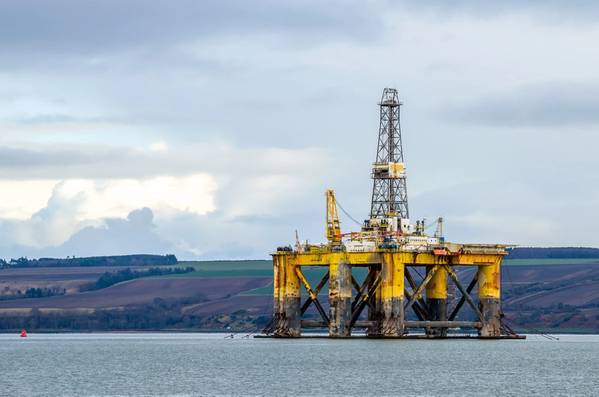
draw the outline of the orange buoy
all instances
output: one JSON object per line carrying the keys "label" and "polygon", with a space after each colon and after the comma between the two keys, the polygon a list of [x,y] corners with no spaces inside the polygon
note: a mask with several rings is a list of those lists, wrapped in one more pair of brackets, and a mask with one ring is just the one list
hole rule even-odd
{"label": "orange buoy", "polygon": [[22,329],[20,334],[20,338],[21,337],[23,338],[28,336],[27,333],[28,332],[24,329]]}

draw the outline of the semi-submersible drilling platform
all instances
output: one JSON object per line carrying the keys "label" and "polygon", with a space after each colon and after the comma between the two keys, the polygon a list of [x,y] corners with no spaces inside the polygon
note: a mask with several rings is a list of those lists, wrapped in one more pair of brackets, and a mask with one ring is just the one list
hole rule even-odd
{"label": "semi-submersible drilling platform", "polygon": [[[503,256],[507,254],[505,245],[447,243],[442,236],[442,218],[438,219],[434,235],[426,235],[424,220],[412,224],[409,219],[408,203],[400,124],[400,105],[397,89],[385,88],[380,103],[380,121],[376,159],[372,169],[373,186],[370,215],[358,232],[341,233],[336,199],[333,190],[327,190],[326,227],[327,244],[315,245],[301,244],[297,238],[295,246],[279,247],[273,255],[274,314],[271,324],[264,330],[265,334],[277,337],[300,337],[304,329],[327,329],[330,337],[349,337],[355,329],[365,330],[367,337],[386,338],[419,337],[444,338],[455,334],[454,329],[470,330],[469,335],[484,338],[520,338],[501,320],[500,297],[500,267]],[[305,274],[310,267],[324,267],[327,271],[316,285],[311,285]],[[467,321],[460,321],[458,317],[464,305],[468,305],[474,318]],[[456,290],[455,302],[448,306],[448,280]],[[308,309],[313,303],[320,318],[304,318]],[[322,292],[328,282],[328,309]],[[365,276],[360,283],[355,276],[359,267]],[[466,285],[461,279],[467,276],[469,280]],[[411,335],[409,331],[425,330]]]}

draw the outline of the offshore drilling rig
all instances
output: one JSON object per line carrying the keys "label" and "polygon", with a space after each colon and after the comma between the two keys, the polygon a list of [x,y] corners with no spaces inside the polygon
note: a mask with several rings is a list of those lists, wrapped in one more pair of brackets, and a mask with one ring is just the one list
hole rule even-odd
{"label": "offshore drilling rig", "polygon": [[[279,247],[273,256],[274,311],[272,322],[264,331],[267,335],[278,337],[300,337],[304,329],[328,329],[329,337],[350,337],[355,329],[365,330],[366,336],[380,338],[424,337],[431,338],[443,338],[456,335],[453,330],[470,330],[468,335],[483,338],[521,338],[501,321],[500,298],[500,267],[507,245],[459,244],[446,242],[443,236],[443,218],[438,219],[435,233],[429,236],[425,230],[425,220],[410,223],[405,168],[400,126],[400,103],[396,89],[385,88],[380,103],[380,119],[376,159],[372,167],[373,187],[369,219],[365,220],[359,232],[342,233],[334,191],[326,190],[326,245],[301,244],[297,238],[295,247]],[[305,274],[308,268],[325,267],[325,274],[316,285],[311,285]],[[448,281],[460,292],[460,298],[449,307],[448,302]],[[464,305],[468,306],[474,319],[458,320]],[[303,318],[311,305],[315,306],[320,318]],[[355,276],[359,268],[365,276],[360,283]],[[328,282],[328,303],[322,292]],[[469,279],[467,284],[462,280],[467,274]]]}

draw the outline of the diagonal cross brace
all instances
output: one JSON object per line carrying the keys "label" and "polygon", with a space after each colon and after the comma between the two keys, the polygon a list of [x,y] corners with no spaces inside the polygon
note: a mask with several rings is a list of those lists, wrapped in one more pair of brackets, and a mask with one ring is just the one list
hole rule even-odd
{"label": "diagonal cross brace", "polygon": [[324,309],[318,300],[318,294],[324,285],[327,281],[329,277],[329,272],[327,272],[323,278],[319,283],[316,290],[313,290],[302,272],[299,266],[295,266],[295,271],[298,277],[306,289],[309,295],[309,297],[301,308],[300,312],[302,316],[313,301],[319,313],[325,322],[329,324],[329,319]]}
{"label": "diagonal cross brace", "polygon": [[[369,277],[373,276],[373,271],[369,269],[369,272],[362,285],[360,286],[356,280],[352,275],[352,282],[353,286],[356,291],[356,297],[352,303],[352,311],[358,303],[360,296],[364,293],[364,289],[369,286]],[[367,304],[372,310],[376,310],[371,300],[367,300]]]}
{"label": "diagonal cross brace", "polygon": [[[423,310],[423,308],[419,305],[418,301],[413,304],[414,312],[420,321],[424,321],[429,319],[428,315],[427,317],[427,312]],[[404,294],[407,298],[408,300],[412,299],[412,296],[410,292],[406,287],[404,290]]]}
{"label": "diagonal cross brace", "polygon": [[361,286],[357,283],[353,276],[352,277],[352,284],[353,282],[355,287],[357,284],[356,292],[356,296],[353,302],[352,303],[352,312],[358,304],[366,289],[370,285],[373,274],[373,271],[369,271]]}
{"label": "diagonal cross brace", "polygon": [[359,294],[361,292],[359,292],[361,288],[360,284],[357,282],[353,275],[352,274],[351,279],[352,285],[356,292]]}
{"label": "diagonal cross brace", "polygon": [[[420,295],[414,305],[416,313],[419,309],[423,317],[427,318],[431,318],[427,305]],[[405,276],[413,291],[415,291],[417,288],[415,281],[407,266],[405,268]],[[408,293],[406,293],[406,298],[411,299]],[[407,292],[407,288],[406,291]]]}
{"label": "diagonal cross brace", "polygon": [[[452,321],[455,319],[461,308],[466,301],[466,299],[464,295],[462,295],[462,296],[448,318],[448,321]],[[467,294],[468,293],[469,295],[476,285],[478,280],[478,272],[475,272],[473,277],[470,283],[466,289]]]}
{"label": "diagonal cross brace", "polygon": [[484,322],[483,316],[471,297],[469,293],[461,284],[456,274],[452,268],[448,265],[444,265],[449,274],[451,278],[462,294],[466,301],[471,307],[481,322]]}
{"label": "diagonal cross brace", "polygon": [[[319,283],[314,290],[315,296],[316,294],[317,297],[321,290],[327,282],[330,276],[328,271],[323,277]],[[311,298],[308,298],[304,303],[301,308],[301,315],[303,315],[307,310],[312,302],[313,302]]]}
{"label": "diagonal cross brace", "polygon": [[429,283],[436,272],[440,267],[440,265],[434,265],[428,273],[421,283],[413,293],[412,297],[405,306],[404,311],[407,312],[414,304],[427,285]]}
{"label": "diagonal cross brace", "polygon": [[368,285],[370,287],[368,292],[363,293],[359,298],[357,305],[353,310],[351,319],[350,324],[352,328],[358,319],[366,304],[368,304],[372,295],[375,293],[382,281],[380,274]]}

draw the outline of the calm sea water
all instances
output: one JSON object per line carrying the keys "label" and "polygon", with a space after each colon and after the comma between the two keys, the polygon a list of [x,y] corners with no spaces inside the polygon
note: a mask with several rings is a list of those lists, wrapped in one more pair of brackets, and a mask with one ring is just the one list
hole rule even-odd
{"label": "calm sea water", "polygon": [[289,340],[226,338],[219,334],[134,334],[31,334],[26,340],[14,335],[0,335],[0,394],[8,396],[160,395],[344,395],[466,396],[525,395],[548,396],[599,396],[599,336],[559,336],[560,341],[552,341],[534,335],[525,341],[488,341],[466,340],[437,341],[399,340],[337,340],[315,339]]}

